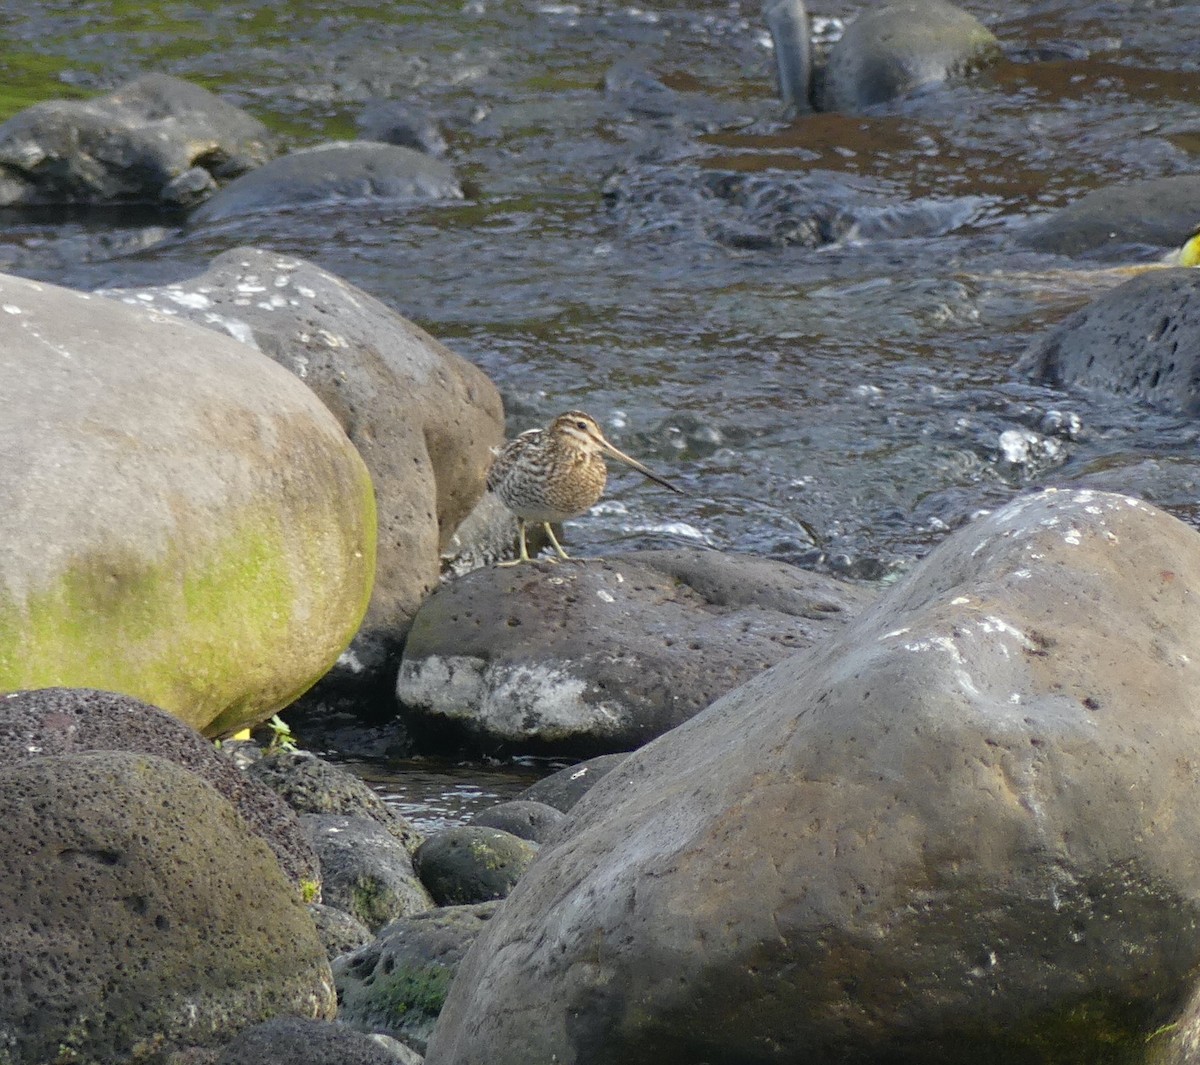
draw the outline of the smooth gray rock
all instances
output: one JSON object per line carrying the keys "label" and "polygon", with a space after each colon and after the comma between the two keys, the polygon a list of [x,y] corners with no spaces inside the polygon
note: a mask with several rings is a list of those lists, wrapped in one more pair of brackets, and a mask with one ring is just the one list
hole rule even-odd
{"label": "smooth gray rock", "polygon": [[188,222],[197,227],[251,214],[300,208],[422,200],[461,200],[465,196],[457,177],[448,164],[411,148],[369,141],[327,143],[281,156],[231,182],[192,213]]}
{"label": "smooth gray rock", "polygon": [[149,754],[168,759],[198,775],[225,797],[237,810],[244,822],[271,847],[287,877],[296,885],[319,888],[320,872],[316,855],[292,810],[270,789],[250,779],[196,731],[160,709],[129,696],[88,689],[48,688],[0,695],[0,767],[36,757],[67,755],[102,750]]}
{"label": "smooth gray rock", "polygon": [[217,1065],[278,1065],[285,1062],[289,1065],[399,1065],[402,1059],[368,1035],[339,1023],[332,1023],[296,1017],[280,1017],[256,1025],[242,1032],[226,1046],[217,1061]]}
{"label": "smooth gray rock", "polygon": [[1035,220],[1018,232],[1017,241],[1034,250],[1072,256],[1086,255],[1128,258],[1132,245],[1149,245],[1167,249],[1179,248],[1195,231],[1200,217],[1200,174],[1185,174],[1109,186],[1091,192],[1047,217]]}
{"label": "smooth gray rock", "polygon": [[499,829],[540,845],[557,831],[566,819],[563,812],[545,803],[529,800],[514,800],[497,804],[474,815],[468,823],[475,826]]}
{"label": "smooth gray rock", "polygon": [[564,768],[532,784],[519,795],[517,799],[542,803],[567,813],[597,783],[626,760],[629,754],[622,752],[598,756]]}
{"label": "smooth gray rock", "polygon": [[263,721],[326,673],[357,631],[372,590],[376,518],[370,473],[344,431],[320,399],[293,375],[245,344],[184,320],[134,310],[118,301],[0,274],[0,376],[5,382],[5,413],[0,433],[0,691],[63,685],[119,691],[142,698],[214,737]]}
{"label": "smooth gray rock", "polygon": [[1190,1061],[1200,1018],[1186,1012],[1200,965],[1200,870],[1193,829],[1200,811],[1200,718],[1194,711],[1200,652],[1200,534],[1137,499],[1091,492],[1050,491],[1021,498],[947,539],[843,633],[753,679],[687,723],[634,754],[575,807],[571,832],[545,849],[465,958],[427,1051],[428,1065],[502,1065],[555,1060],[583,1065],[673,1065],[701,1061],[908,1063]]}
{"label": "smooth gray rock", "polygon": [[395,921],[382,930],[376,940],[339,960],[332,966],[339,999],[339,1020],[346,1025],[365,1031],[390,1034],[423,1052],[444,1001],[445,995],[464,955],[488,920],[492,918],[500,902],[494,901],[470,905],[450,906]]}
{"label": "smooth gray rock", "polygon": [[1101,295],[1034,342],[1022,358],[1019,368],[1039,381],[1064,387],[1095,389],[1140,400],[1164,409],[1193,416],[1200,414],[1200,270],[1179,268],[1148,271]]}
{"label": "smooth gray rock", "polygon": [[421,844],[423,837],[408,821],[394,810],[359,777],[308,752],[291,752],[280,751],[265,754],[245,769],[247,776],[268,788],[298,813],[327,813],[369,818],[382,826],[411,853]]}
{"label": "smooth gray rock", "polygon": [[330,814],[304,814],[299,818],[320,858],[323,877],[323,902],[350,914],[373,931],[398,918],[431,909],[435,903],[417,876],[408,849],[384,827],[370,818]]}
{"label": "smooth gray rock", "polygon": [[494,448],[504,441],[504,414],[498,391],[481,370],[375,298],[306,260],[251,248],[236,248],[215,258],[203,275],[154,289],[106,290],[103,294],[160,315],[182,317],[256,347],[299,378],[325,403],[362,456],[375,486],[378,520],[377,563],[370,607],[354,645],[330,678],[355,686],[388,673],[387,697],[396,667],[393,655],[421,601],[437,585],[441,551],[484,492],[484,481]]}
{"label": "smooth gray rock", "polygon": [[414,105],[398,100],[378,100],[373,102],[358,115],[356,121],[360,137],[367,141],[387,143],[417,150],[439,159],[447,154],[448,146],[438,126],[430,116]]}
{"label": "smooth gray rock", "polygon": [[320,903],[310,903],[308,909],[330,962],[337,958],[354,951],[372,941],[372,933],[364,924],[351,914],[337,908]]}
{"label": "smooth gray rock", "polygon": [[422,882],[439,906],[462,905],[485,902],[506,897],[536,856],[539,849],[535,844],[501,829],[459,824],[426,839],[414,857],[414,865]]}
{"label": "smooth gray rock", "polygon": [[0,767],[0,860],[6,890],[0,894],[0,1020],[6,1060],[14,1065],[45,1065],[49,1062],[125,1062],[148,1059],[147,1047],[162,1055],[176,1049],[218,1046],[240,1029],[281,1012],[331,1018],[337,1007],[329,964],[310,917],[264,841],[246,826],[231,805],[199,776],[161,757],[127,752],[95,751],[32,759]]}
{"label": "smooth gray rock", "polygon": [[88,100],[55,100],[36,103],[0,125],[0,206],[27,206],[53,204],[134,204],[173,207],[190,206],[214,192],[219,181],[231,179],[264,163],[275,154],[275,136],[258,120],[197,85],[154,72],[133,80],[111,93]]}
{"label": "smooth gray rock", "polygon": [[832,47],[827,61],[821,110],[855,112],[971,71],[1001,58],[1000,42],[974,16],[942,0],[907,0],[865,13],[849,25],[841,38]]}
{"label": "smooth gray rock", "polygon": [[777,562],[716,552],[683,549],[632,553],[609,560],[582,560],[476,571],[442,585],[423,605],[409,634],[396,690],[413,726],[452,728],[489,746],[567,751],[580,755],[634,748],[692,716],[718,696],[797,649],[817,641],[841,627],[873,593]]}

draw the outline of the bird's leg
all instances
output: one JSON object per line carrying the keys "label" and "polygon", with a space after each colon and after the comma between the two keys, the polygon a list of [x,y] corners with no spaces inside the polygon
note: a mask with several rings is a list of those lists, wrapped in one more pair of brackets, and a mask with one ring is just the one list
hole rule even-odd
{"label": "bird's leg", "polygon": [[515,566],[523,562],[531,562],[528,552],[526,538],[526,525],[524,519],[518,518],[519,548],[519,556],[515,559],[496,563],[500,567],[510,567]]}
{"label": "bird's leg", "polygon": [[565,551],[554,534],[551,526],[548,522],[543,524],[545,531],[557,553],[559,558],[563,560],[569,560],[570,556]]}

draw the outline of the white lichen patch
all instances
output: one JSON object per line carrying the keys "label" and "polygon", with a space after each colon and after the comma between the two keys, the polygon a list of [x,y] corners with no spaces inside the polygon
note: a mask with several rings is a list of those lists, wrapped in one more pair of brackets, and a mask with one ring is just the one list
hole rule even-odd
{"label": "white lichen patch", "polygon": [[607,603],[614,603],[616,600],[612,594],[603,589],[597,589],[596,594],[599,599]]}
{"label": "white lichen patch", "polygon": [[205,310],[211,305],[211,301],[204,293],[169,289],[166,293],[168,299],[179,306],[195,310]]}
{"label": "white lichen patch", "polygon": [[1082,532],[1077,528],[1073,526],[1066,531],[1063,537],[1064,542],[1072,546],[1079,546],[1082,541]]}
{"label": "white lichen patch", "polygon": [[3,307],[4,312],[11,315],[18,315],[23,313],[20,307],[12,304],[4,304]]}

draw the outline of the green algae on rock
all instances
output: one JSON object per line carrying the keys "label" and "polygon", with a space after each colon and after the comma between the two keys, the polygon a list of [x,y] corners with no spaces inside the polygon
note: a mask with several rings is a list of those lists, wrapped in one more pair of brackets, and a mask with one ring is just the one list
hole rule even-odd
{"label": "green algae on rock", "polygon": [[266,719],[321,677],[356,632],[370,597],[375,557],[375,508],[371,479],[357,452],[322,403],[295,377],[247,346],[195,326],[56,287],[0,275],[0,367],[9,383],[7,416],[0,426],[0,489],[8,503],[0,522],[0,689],[63,685],[120,691],[150,701],[213,736]]}

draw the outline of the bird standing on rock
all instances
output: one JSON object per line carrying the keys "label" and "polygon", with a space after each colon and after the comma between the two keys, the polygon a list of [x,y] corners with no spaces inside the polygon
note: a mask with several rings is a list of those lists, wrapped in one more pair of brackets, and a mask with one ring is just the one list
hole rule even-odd
{"label": "bird standing on rock", "polygon": [[651,480],[681,495],[681,490],[608,442],[596,420],[584,412],[571,410],[557,416],[546,428],[526,431],[507,444],[497,456],[487,476],[487,486],[518,519],[520,557],[500,565],[510,566],[530,561],[526,541],[526,522],[541,523],[561,560],[569,558],[549,526],[584,513],[602,496],[607,476],[605,454],[625,464]]}

